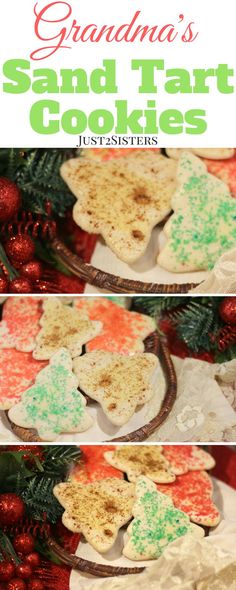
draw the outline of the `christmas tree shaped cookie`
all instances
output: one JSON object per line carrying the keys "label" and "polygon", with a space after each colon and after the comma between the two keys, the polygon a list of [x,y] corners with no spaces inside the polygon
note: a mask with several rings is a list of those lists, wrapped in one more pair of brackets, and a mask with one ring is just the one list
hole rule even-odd
{"label": "christmas tree shaped cookie", "polygon": [[172,199],[173,214],[166,224],[164,229],[167,238],[167,242],[158,257],[158,263],[169,271],[176,272],[186,272],[211,269],[222,254],[236,245],[236,201],[232,198],[228,187],[219,179],[208,173],[205,163],[191,153],[183,152],[179,164],[177,177],[178,187]]}
{"label": "christmas tree shaped cookie", "polygon": [[170,498],[157,491],[155,484],[146,477],[140,477],[137,482],[135,488],[135,502],[133,506],[133,514],[134,518],[127,530],[128,536],[128,540],[123,549],[123,554],[130,559],[135,560],[142,560],[157,559],[161,555],[168,544],[187,534],[193,534],[197,537],[204,537],[204,531],[196,525],[190,523],[189,517],[184,513],[174,507]]}
{"label": "christmas tree shaped cookie", "polygon": [[34,358],[40,360],[50,359],[53,354],[58,350],[63,347],[68,349],[72,357],[80,355],[82,351],[82,345],[89,341],[90,339],[95,337],[101,331],[102,325],[100,321],[92,321],[87,317],[85,313],[79,312],[75,309],[63,304],[56,298],[48,298],[43,306],[44,313],[40,321],[41,329],[36,338],[36,345],[33,354]]}
{"label": "christmas tree shaped cookie", "polygon": [[181,475],[189,471],[202,470],[207,470],[212,469],[215,465],[215,460],[209,453],[198,447],[193,445],[165,445],[163,448],[163,452],[165,457],[170,463],[172,471],[177,475]]}
{"label": "christmas tree shaped cookie", "polygon": [[220,516],[219,512],[214,504],[212,499],[213,489],[212,481],[206,472],[202,471],[193,471],[177,477],[175,481],[170,485],[160,484],[156,484],[159,491],[171,497],[175,507],[186,513],[192,521],[198,524],[209,527],[216,526],[220,520]]}
{"label": "christmas tree shaped cookie", "polygon": [[100,334],[91,340],[86,345],[86,351],[103,350],[125,354],[129,354],[133,352],[144,352],[144,339],[152,333],[156,327],[155,320],[146,315],[130,311],[103,297],[90,297],[88,298],[77,298],[74,303],[75,307],[80,311],[84,311],[91,320],[101,320],[103,325]]}
{"label": "christmas tree shaped cookie", "polygon": [[9,418],[16,424],[21,427],[37,429],[39,435],[42,440],[49,441],[55,440],[59,434],[64,432],[69,433],[86,431],[94,422],[87,412],[85,407],[86,403],[85,399],[77,390],[78,383],[76,378],[72,371],[72,361],[69,352],[65,349],[60,349],[51,359],[49,365],[38,374],[34,385],[24,392],[21,401],[9,410]]}
{"label": "christmas tree shaped cookie", "polygon": [[81,228],[90,233],[101,234],[107,244],[119,258],[125,262],[131,263],[138,259],[145,251],[149,241],[153,227],[162,221],[171,210],[171,198],[176,185],[176,162],[161,155],[145,150],[122,158],[101,162],[84,157],[69,160],[62,165],[61,170],[62,177],[78,200],[73,209],[73,216],[75,221]]}
{"label": "christmas tree shaped cookie", "polygon": [[54,490],[54,494],[65,510],[62,519],[63,524],[70,530],[77,533],[82,533],[87,541],[96,550],[101,553],[107,552],[113,545],[117,537],[119,529],[127,523],[132,518],[132,509],[134,498],[134,486],[128,482],[114,478],[108,478],[100,481],[85,485],[77,483],[61,483],[55,486]]}
{"label": "christmas tree shaped cookie", "polygon": [[151,399],[154,393],[152,383],[153,372],[157,365],[157,357],[151,353],[138,353],[128,357],[114,353],[102,351],[95,351],[74,359],[74,371],[78,378],[79,387],[90,397],[100,403],[104,412],[110,421],[115,425],[119,426],[125,424],[132,416],[139,405],[143,404]]}
{"label": "christmas tree shaped cookie", "polygon": [[109,451],[104,453],[105,458],[110,465],[126,473],[129,481],[134,482],[137,480],[140,475],[144,475],[155,482],[164,483],[169,483],[175,481],[175,476],[172,472],[168,463],[163,454],[163,446],[143,445],[133,445],[131,446],[119,446],[113,451]]}
{"label": "christmas tree shaped cookie", "polygon": [[14,348],[17,350],[24,352],[28,352],[32,351],[35,345],[35,339],[40,329],[39,321],[42,315],[41,304],[41,299],[33,297],[9,297],[3,307],[2,320],[0,323],[0,348]]}

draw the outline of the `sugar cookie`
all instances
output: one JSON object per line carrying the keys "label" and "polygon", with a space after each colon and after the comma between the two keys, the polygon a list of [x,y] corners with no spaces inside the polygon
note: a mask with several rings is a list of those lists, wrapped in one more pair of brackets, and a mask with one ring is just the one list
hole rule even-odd
{"label": "sugar cookie", "polygon": [[110,478],[101,481],[85,485],[77,483],[61,483],[55,486],[54,490],[54,494],[65,510],[62,519],[64,525],[73,532],[82,533],[89,544],[100,553],[105,553],[112,547],[117,537],[119,529],[129,521],[132,516],[132,509],[134,498],[134,486],[126,481]]}
{"label": "sugar cookie", "polygon": [[121,355],[104,351],[95,351],[74,359],[74,371],[78,378],[79,386],[83,392],[93,399],[100,403],[106,416],[114,425],[121,426],[129,421],[138,406],[145,403],[151,399],[154,393],[153,387],[151,382],[154,370],[157,366],[157,357],[151,353],[139,353],[129,356]]}

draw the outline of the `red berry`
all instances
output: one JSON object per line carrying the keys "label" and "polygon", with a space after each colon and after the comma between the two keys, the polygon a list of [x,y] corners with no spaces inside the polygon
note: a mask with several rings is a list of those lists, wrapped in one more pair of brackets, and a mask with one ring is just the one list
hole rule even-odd
{"label": "red berry", "polygon": [[42,275],[43,271],[43,267],[42,263],[38,260],[33,259],[29,262],[25,264],[21,267],[20,272],[21,276],[22,276],[29,279],[33,282],[40,279]]}
{"label": "red berry", "polygon": [[13,525],[17,523],[21,520],[23,516],[25,511],[25,507],[24,503],[20,497],[13,493],[6,493],[4,494],[0,494],[0,526],[9,526]]}
{"label": "red berry", "polygon": [[13,540],[13,545],[16,551],[25,555],[26,555],[33,552],[35,542],[33,536],[28,533],[21,533],[15,537],[14,542]]}
{"label": "red berry", "polygon": [[35,568],[39,566],[40,564],[40,558],[39,553],[38,553],[35,551],[30,553],[26,556],[25,561],[26,562],[33,568]]}
{"label": "red berry", "polygon": [[33,258],[35,251],[35,246],[33,241],[30,236],[24,234],[20,234],[12,237],[6,242],[5,247],[6,253],[10,260],[14,262],[24,264],[28,262]]}
{"label": "red berry", "polygon": [[7,590],[27,590],[27,588],[26,584],[23,579],[17,578],[13,578],[12,580],[8,582],[7,586]]}
{"label": "red berry", "polygon": [[18,211],[21,205],[21,198],[20,191],[16,184],[11,181],[8,178],[2,177],[0,179],[0,222],[5,222],[11,219]]}
{"label": "red berry", "polygon": [[13,576],[15,571],[15,567],[11,562],[7,561],[2,561],[4,562],[0,562],[0,581],[5,582],[11,580],[11,579]]}
{"label": "red berry", "polygon": [[10,293],[31,293],[32,291],[32,285],[30,281],[28,279],[19,277],[21,278],[19,278],[13,279],[9,284],[9,289]]}
{"label": "red berry", "polygon": [[44,590],[44,585],[42,581],[36,578],[34,578],[28,582],[28,590]]}
{"label": "red berry", "polygon": [[0,276],[0,293],[7,293],[8,289],[8,281],[6,277],[2,276]]}
{"label": "red berry", "polygon": [[19,578],[24,579],[29,579],[32,574],[33,573],[32,568],[29,564],[25,563],[20,563],[16,568],[16,574]]}

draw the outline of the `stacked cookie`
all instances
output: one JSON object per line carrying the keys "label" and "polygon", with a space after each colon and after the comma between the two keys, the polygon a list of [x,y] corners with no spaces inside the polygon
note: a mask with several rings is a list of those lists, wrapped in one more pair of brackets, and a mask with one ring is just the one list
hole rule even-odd
{"label": "stacked cookie", "polygon": [[[71,474],[70,481],[55,486],[54,494],[65,510],[62,519],[65,526],[73,532],[81,533],[89,544],[99,553],[107,553],[114,545],[120,528],[129,524],[123,543],[123,555],[134,561],[156,559],[161,555],[168,544],[180,537],[187,535],[204,536],[204,527],[214,527],[220,522],[220,515],[212,499],[212,482],[205,470],[214,467],[214,461],[208,453],[194,446],[119,446],[100,449],[91,462],[91,450],[87,447],[82,448],[84,459],[80,468]],[[122,474],[126,476],[127,480],[121,480]],[[91,473],[91,464],[96,472]]]}
{"label": "stacked cookie", "polygon": [[[90,233],[100,234],[116,256],[126,263],[131,264],[141,258],[145,252],[154,227],[164,222],[165,243],[157,257],[157,263],[170,272],[177,273],[211,269],[222,254],[236,245],[236,204],[226,183],[216,175],[209,173],[212,161],[233,161],[234,150],[230,148],[220,149],[216,148],[208,149],[167,149],[168,158],[151,150],[143,150],[129,153],[126,157],[101,161],[87,157],[76,158],[63,164],[61,171],[61,175],[77,199],[73,214],[76,223],[84,230]],[[199,157],[212,159],[209,164]],[[167,222],[167,215],[171,215]]]}
{"label": "stacked cookie", "polygon": [[39,298],[13,298],[8,299],[4,305],[2,320],[0,326],[0,374],[1,382],[0,409],[9,411],[9,418],[16,425],[26,428],[35,428],[42,440],[53,441],[62,433],[77,433],[86,431],[94,424],[87,405],[87,399],[97,400],[111,424],[119,427],[128,422],[135,413],[136,408],[147,403],[154,396],[153,375],[158,363],[157,357],[151,353],[144,353],[144,339],[155,330],[155,322],[147,316],[129,311],[107,299],[94,298],[90,300],[76,299],[68,305],[57,298],[51,297],[43,301]]}

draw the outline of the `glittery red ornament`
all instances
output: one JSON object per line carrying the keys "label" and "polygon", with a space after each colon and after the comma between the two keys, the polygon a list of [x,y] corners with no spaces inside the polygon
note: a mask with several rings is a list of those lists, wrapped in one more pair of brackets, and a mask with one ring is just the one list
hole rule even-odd
{"label": "glittery red ornament", "polygon": [[14,542],[13,540],[13,545],[17,553],[21,553],[25,555],[31,553],[34,549],[35,542],[33,537],[31,534],[27,533],[21,533],[15,537]]}
{"label": "glittery red ornament", "polygon": [[39,566],[41,561],[40,558],[40,556],[38,552],[35,551],[30,553],[25,557],[25,562],[27,562],[33,569]]}
{"label": "glittery red ornament", "polygon": [[16,566],[16,570],[15,571],[18,578],[26,580],[29,579],[33,572],[32,567],[27,563],[20,563],[20,564]]}
{"label": "glittery red ornament", "polygon": [[23,293],[27,294],[32,292],[32,284],[28,279],[23,277],[18,277],[20,278],[13,279],[9,284],[9,292],[12,293]]}
{"label": "glittery red ornament", "polygon": [[221,352],[226,350],[228,348],[236,343],[236,326],[229,325],[225,325],[220,331],[217,338],[217,342],[218,348]]}
{"label": "glittery red ornament", "polygon": [[8,281],[6,277],[2,276],[0,276],[0,293],[7,293],[8,287]]}
{"label": "glittery red ornament", "polygon": [[21,206],[21,198],[20,191],[16,184],[7,178],[3,177],[0,177],[0,222],[6,222],[12,218],[18,211]]}
{"label": "glittery red ornament", "polygon": [[20,275],[31,280],[33,282],[40,279],[43,273],[43,267],[42,263],[38,260],[32,260],[22,266],[20,270]]}
{"label": "glittery red ornament", "polygon": [[4,562],[0,562],[0,581],[5,582],[6,582],[12,579],[13,576],[15,571],[15,567],[11,562],[7,561],[2,561]]}
{"label": "glittery red ornament", "polygon": [[40,579],[34,578],[28,582],[28,590],[44,590],[45,587],[43,583]]}
{"label": "glittery red ornament", "polygon": [[6,589],[7,590],[27,590],[27,586],[23,579],[17,578],[13,578],[12,580],[8,582]]}
{"label": "glittery red ornament", "polygon": [[230,324],[236,324],[236,297],[225,297],[221,303],[220,304],[219,309],[219,313],[221,318],[225,323]]}
{"label": "glittery red ornament", "polygon": [[0,526],[10,526],[15,524],[21,520],[24,515],[25,507],[24,503],[20,497],[13,493],[5,493],[0,495]]}
{"label": "glittery red ornament", "polygon": [[6,253],[10,260],[14,263],[14,261],[17,263],[24,264],[28,262],[33,258],[35,251],[35,246],[33,241],[31,237],[25,234],[18,234],[17,236],[13,236],[6,242],[5,247]]}

